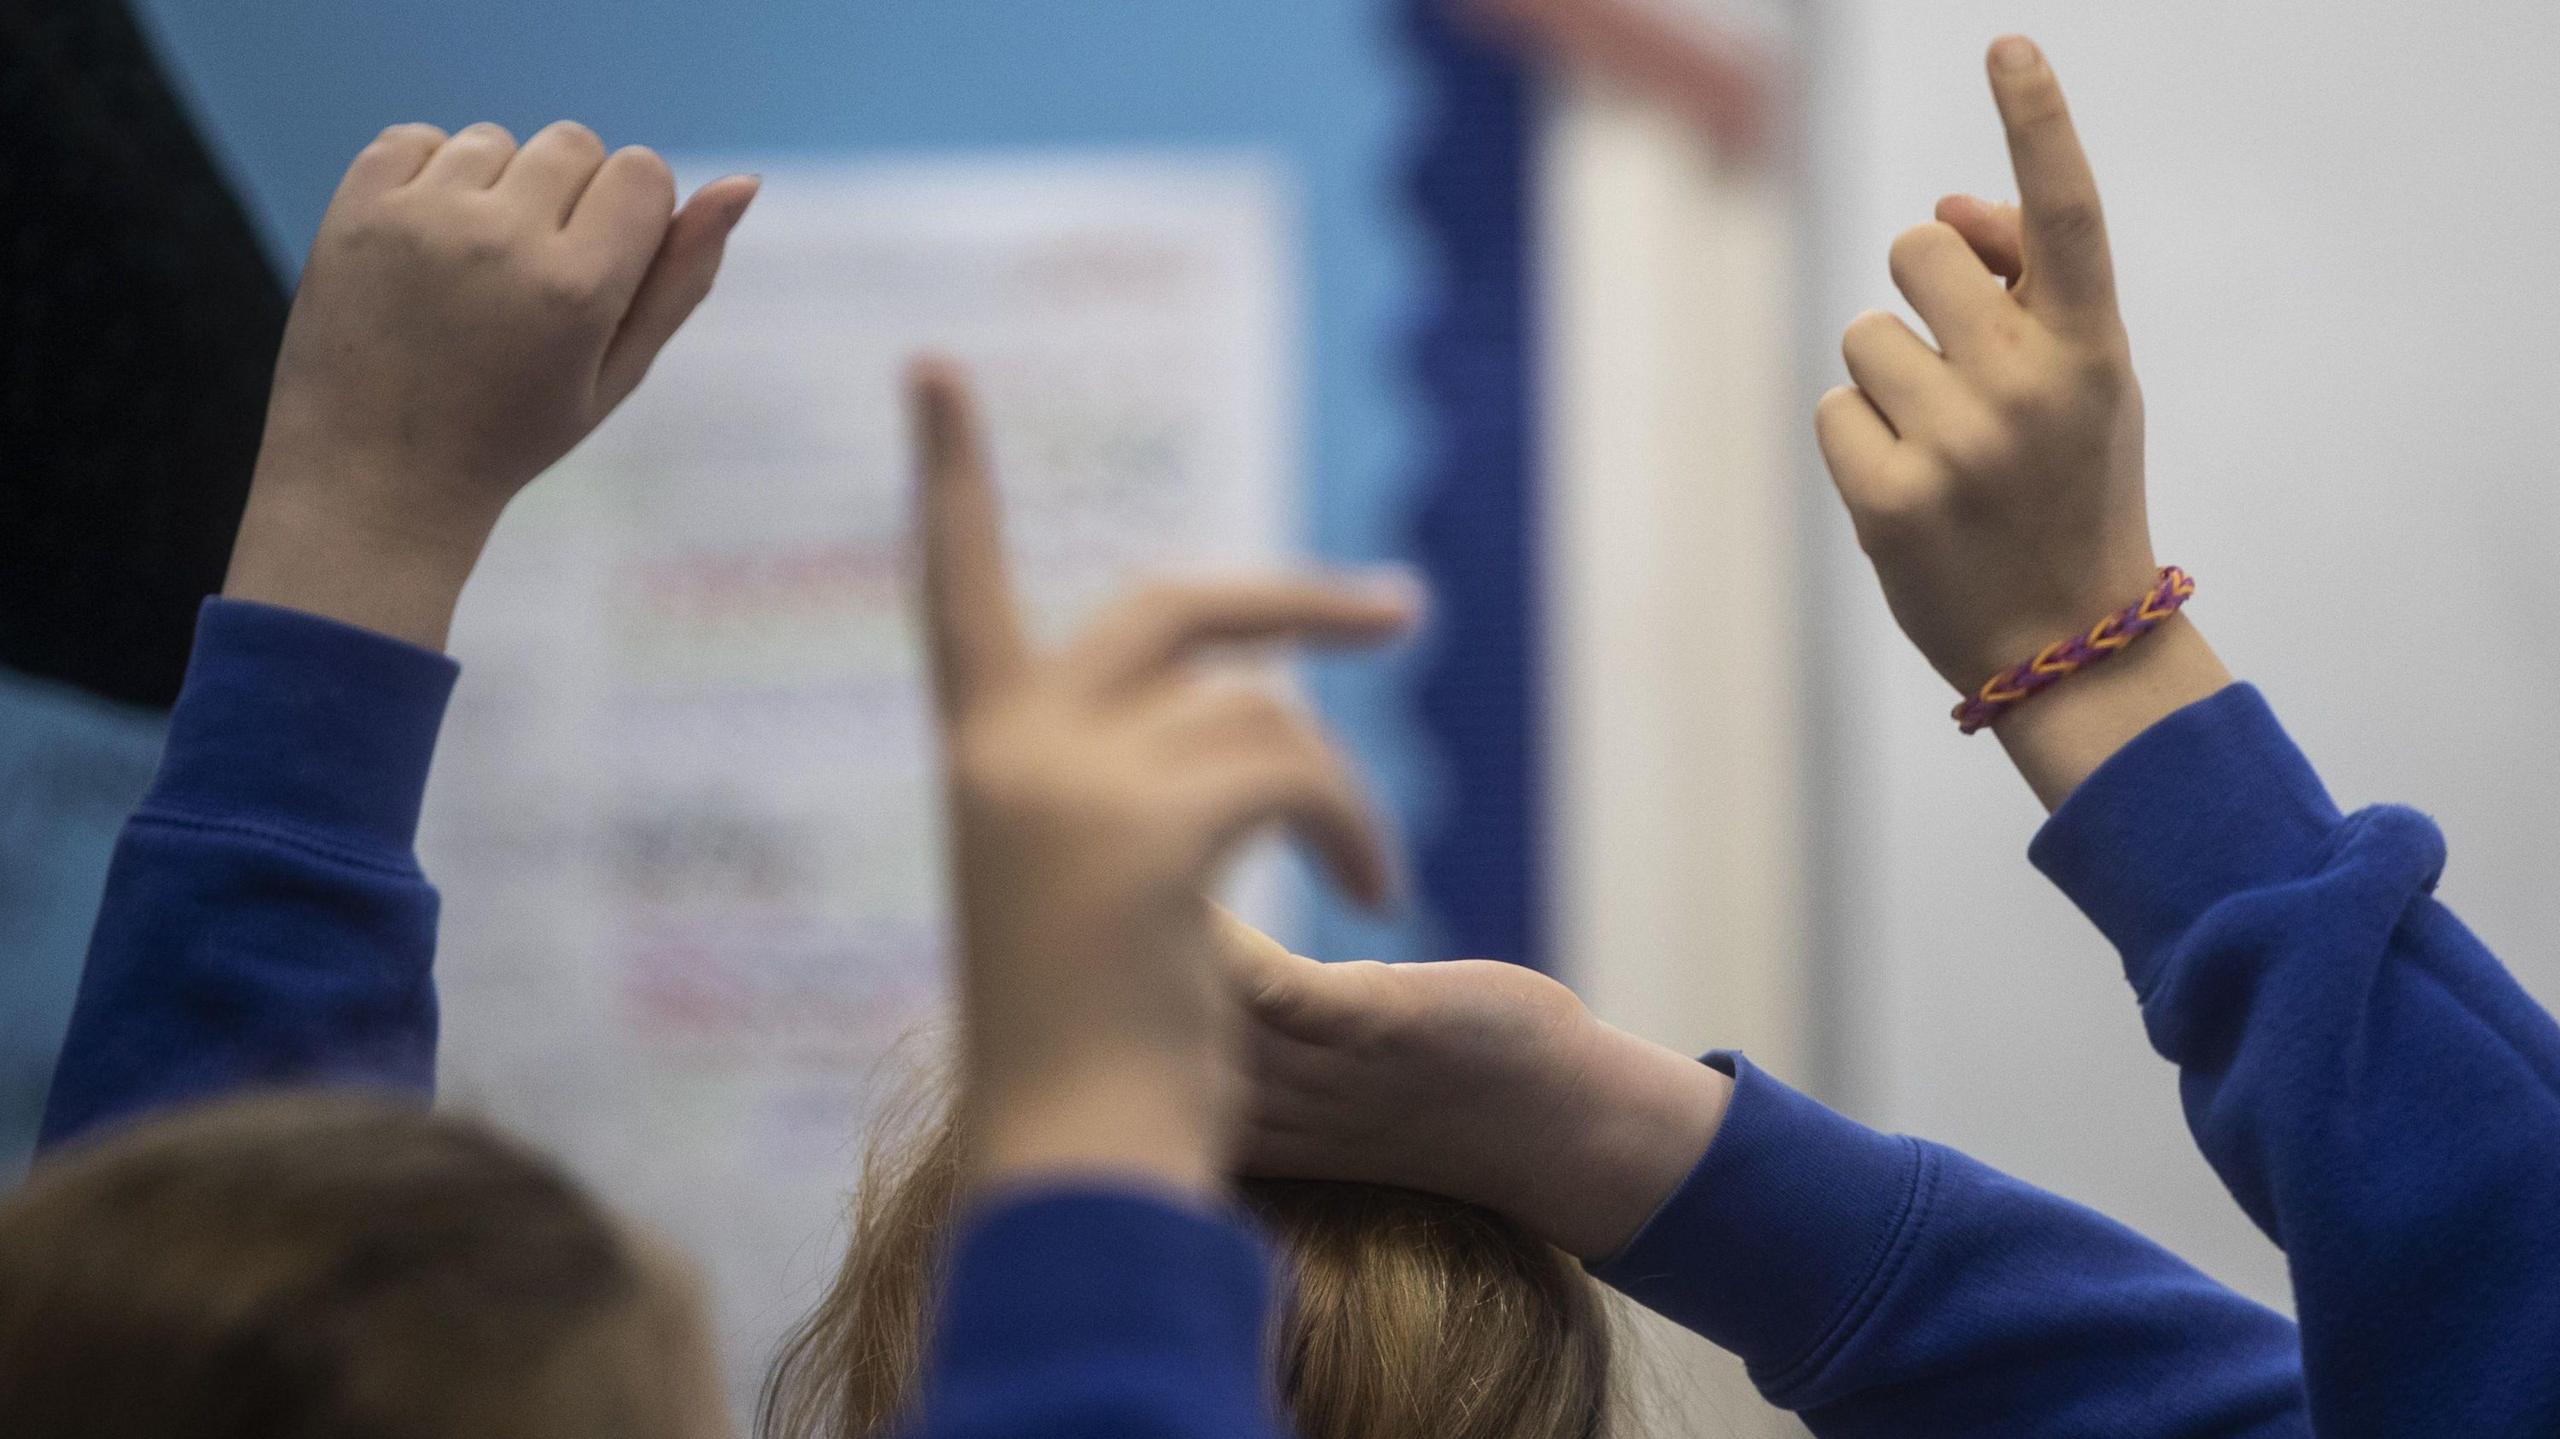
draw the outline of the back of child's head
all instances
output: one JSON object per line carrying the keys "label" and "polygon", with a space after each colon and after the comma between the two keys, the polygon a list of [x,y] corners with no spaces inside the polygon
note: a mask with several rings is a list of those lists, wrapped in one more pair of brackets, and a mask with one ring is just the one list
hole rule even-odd
{"label": "back of child's head", "polygon": [[1326,1181],[1247,1180],[1243,1197],[1288,1259],[1294,1286],[1278,1349],[1280,1389],[1305,1439],[1602,1439],[1612,1405],[1612,1345],[1608,1313],[1597,1285],[1573,1259],[1482,1207],[1398,1188]]}
{"label": "back of child's head", "polygon": [[[1289,1300],[1274,1350],[1278,1391],[1302,1439],[1603,1439],[1613,1404],[1612,1329],[1601,1290],[1574,1260],[1488,1210],[1437,1196],[1356,1183],[1247,1179],[1240,1189],[1288,1268]],[[911,1401],[931,1316],[940,1252],[965,1195],[964,1139],[936,1096],[922,1089],[876,1130],[853,1209],[848,1253],[828,1293],[787,1344],[769,1377],[761,1427],[765,1439],[874,1439],[892,1431]]]}
{"label": "back of child's head", "polygon": [[8,1434],[135,1439],[702,1439],[718,1434],[717,1388],[691,1283],[679,1263],[640,1244],[553,1163],[475,1122],[353,1098],[262,1097],[160,1118],[48,1159],[0,1210],[0,1407]]}

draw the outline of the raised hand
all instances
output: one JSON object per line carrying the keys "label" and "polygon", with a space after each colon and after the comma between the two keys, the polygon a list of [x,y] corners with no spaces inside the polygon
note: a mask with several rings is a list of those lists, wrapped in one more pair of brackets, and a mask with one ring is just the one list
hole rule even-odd
{"label": "raised hand", "polygon": [[519,146],[497,125],[473,125],[451,136],[424,124],[387,129],[351,164],[316,235],[283,341],[255,482],[226,593],[324,613],[440,647],[454,598],[507,502],[592,430],[630,391],[713,283],[725,240],[755,194],[755,180],[736,176],[708,185],[679,210],[671,171],[654,153],[634,146],[610,154],[586,127],[562,121]]}
{"label": "raised hand", "polygon": [[[1891,246],[1891,276],[1936,343],[1881,310],[1858,317],[1842,346],[1853,385],[1825,394],[1816,417],[1822,451],[1899,625],[1943,677],[1962,691],[2142,596],[2157,572],[2146,511],[2143,406],[2118,308],[2113,267],[2098,189],[2053,70],[2032,42],[2010,36],[1993,45],[1988,68],[2021,194],[2015,211],[1962,196],[1941,203],[1938,220],[1903,233]],[[2228,681],[2190,625],[2175,618],[2151,639],[2002,719],[1997,730],[2049,803],[2150,720]],[[2094,728],[2067,723],[2102,696],[2140,698]],[[2023,741],[2068,729],[2059,746]]]}
{"label": "raised hand", "polygon": [[1374,906],[1389,896],[1390,863],[1357,781],[1312,721],[1266,691],[1205,675],[1197,661],[1219,647],[1280,642],[1376,644],[1410,622],[1404,596],[1294,578],[1156,587],[1125,597],[1058,654],[1037,653],[1022,634],[1004,561],[999,508],[966,385],[949,366],[920,364],[910,384],[922,464],[923,593],[947,774],[951,856],[959,925],[958,987],[962,1013],[960,1112],[980,1183],[1076,1172],[1133,1175],[1204,1192],[1225,1184],[1243,1101],[1236,992],[1220,962],[1223,919],[1205,896],[1240,843],[1266,826],[1283,825],[1309,844],[1348,894]]}
{"label": "raised hand", "polygon": [[1622,1247],[1697,1164],[1722,1122],[1732,1082],[1717,1069],[1599,1022],[1563,984],[1516,965],[1479,960],[1408,964],[1324,963],[1295,956],[1249,927],[1229,919],[1223,940],[1227,966],[1246,1001],[1253,1086],[1241,1160],[1247,1174],[1393,1184],[1466,1200],[1499,1212],[1578,1258],[1601,1259]]}

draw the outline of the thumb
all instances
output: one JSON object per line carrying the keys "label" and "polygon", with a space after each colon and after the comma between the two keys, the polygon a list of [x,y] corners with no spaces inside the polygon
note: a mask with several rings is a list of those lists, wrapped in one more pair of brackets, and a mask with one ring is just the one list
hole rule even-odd
{"label": "thumb", "polygon": [[1297,1008],[1306,1000],[1308,979],[1322,976],[1322,962],[1300,956],[1225,908],[1212,903],[1213,941],[1218,963],[1234,989],[1255,1013],[1288,1012]]}
{"label": "thumb", "polygon": [[2015,286],[2024,272],[2024,248],[2021,211],[2018,206],[1988,201],[1969,195],[1957,194],[1943,198],[1936,208],[1936,218],[1959,232],[1988,269]]}
{"label": "thumb", "polygon": [[654,359],[712,288],[727,240],[757,194],[761,182],[754,176],[731,176],[704,186],[675,214],[603,360],[598,386],[608,407],[619,403],[640,383]]}

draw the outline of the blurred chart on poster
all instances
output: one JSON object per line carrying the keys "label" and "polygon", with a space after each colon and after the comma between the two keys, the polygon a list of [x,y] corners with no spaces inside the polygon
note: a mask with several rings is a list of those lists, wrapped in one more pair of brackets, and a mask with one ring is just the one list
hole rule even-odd
{"label": "blurred chart on poster", "polygon": [[909,354],[930,347],[968,362],[985,394],[1021,582],[1038,625],[1054,634],[1132,574],[1269,561],[1293,533],[1294,312],[1281,187],[1249,159],[1176,158],[761,166],[766,188],[730,248],[718,288],[625,409],[512,512],[464,604],[454,642],[466,666],[437,766],[422,854],[444,893],[445,1098],[516,1125],[702,1258],[711,1270],[742,1403],[771,1345],[829,1270],[865,1115],[907,1062],[883,1057],[936,1016],[944,922],[927,722],[907,588],[908,449],[896,382]]}

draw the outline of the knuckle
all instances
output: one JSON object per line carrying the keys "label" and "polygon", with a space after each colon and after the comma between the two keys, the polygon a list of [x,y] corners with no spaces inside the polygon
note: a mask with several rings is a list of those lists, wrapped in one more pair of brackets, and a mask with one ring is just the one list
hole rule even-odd
{"label": "knuckle", "polygon": [[1860,549],[1873,558],[1904,551],[1937,517],[1943,504],[1939,486],[1922,480],[1906,479],[1880,487],[1851,506],[1851,517]]}
{"label": "knuckle", "polygon": [[439,247],[448,258],[466,269],[501,269],[513,264],[518,257],[518,246],[511,235],[495,225],[479,224],[450,227],[441,231],[437,238]]}
{"label": "knuckle", "polygon": [[1870,351],[1900,329],[1900,321],[1888,311],[1869,310],[1855,317],[1845,329],[1842,338],[1843,357],[1850,357]]}
{"label": "knuckle", "polygon": [[1888,251],[1889,268],[1897,280],[1907,277],[1936,255],[1943,253],[1948,242],[1963,244],[1961,237],[1949,225],[1934,221],[1909,228],[1897,235]]}
{"label": "knuckle", "polygon": [[425,236],[403,211],[397,196],[377,196],[369,204],[341,206],[324,225],[323,239],[333,247],[366,254],[393,254],[414,252],[421,248]]}
{"label": "knuckle", "polygon": [[419,263],[441,273],[468,272],[499,266],[512,259],[516,244],[506,227],[479,202],[482,197],[444,192],[412,196],[394,193],[369,210],[357,238],[368,245],[409,254]]}
{"label": "knuckle", "polygon": [[2048,241],[2062,247],[2083,248],[2103,236],[2104,222],[2102,209],[2095,196],[2080,196],[2053,202],[2040,208],[2037,224]]}
{"label": "knuckle", "polygon": [[1827,447],[1841,432],[1840,427],[1855,417],[1849,407],[1851,392],[1844,387],[1836,387],[1823,394],[1817,402],[1814,415],[1814,426],[1817,439]]}
{"label": "knuckle", "polygon": [[547,126],[545,133],[557,140],[589,153],[603,153],[602,140],[590,126],[573,119],[562,119]]}
{"label": "knuckle", "polygon": [[537,303],[555,314],[583,316],[601,309],[605,292],[601,276],[591,269],[576,266],[554,265],[543,268],[534,280],[534,296]]}
{"label": "knuckle", "polygon": [[2015,363],[1986,369],[1978,381],[1983,395],[1995,410],[2004,415],[2032,418],[2050,407],[2053,384],[2052,372],[2047,366],[2033,363]]}
{"label": "knuckle", "polygon": [[1976,475],[2000,469],[2009,461],[2012,452],[2011,437],[2006,427],[1986,417],[1969,417],[1946,422],[1934,437],[1931,447],[1956,475]]}
{"label": "knuckle", "polygon": [[387,127],[378,133],[373,144],[389,146],[407,146],[422,142],[440,142],[447,138],[445,132],[438,127],[420,122],[402,122]]}
{"label": "knuckle", "polygon": [[1990,321],[1984,326],[1982,340],[1985,349],[1994,356],[2018,357],[2027,350],[2032,337],[2028,319],[2014,306],[1993,307]]}
{"label": "knuckle", "polygon": [[2071,123],[2068,103],[2057,81],[2048,72],[2014,83],[2009,92],[2008,108],[2011,128],[2021,135],[2042,136]]}
{"label": "knuckle", "polygon": [[2119,345],[2106,344],[2075,348],[2064,360],[2063,369],[2071,385],[2083,395],[2101,397],[2118,396],[2130,388],[2132,375],[2130,359]]}
{"label": "knuckle", "polygon": [[1931,487],[1906,480],[1887,485],[1857,506],[1857,513],[1863,523],[1884,534],[1899,533],[1925,517],[1933,507]]}
{"label": "knuckle", "polygon": [[674,180],[671,168],[657,152],[646,146],[632,145],[618,150],[612,158],[630,172],[635,177],[672,195],[674,187]]}

